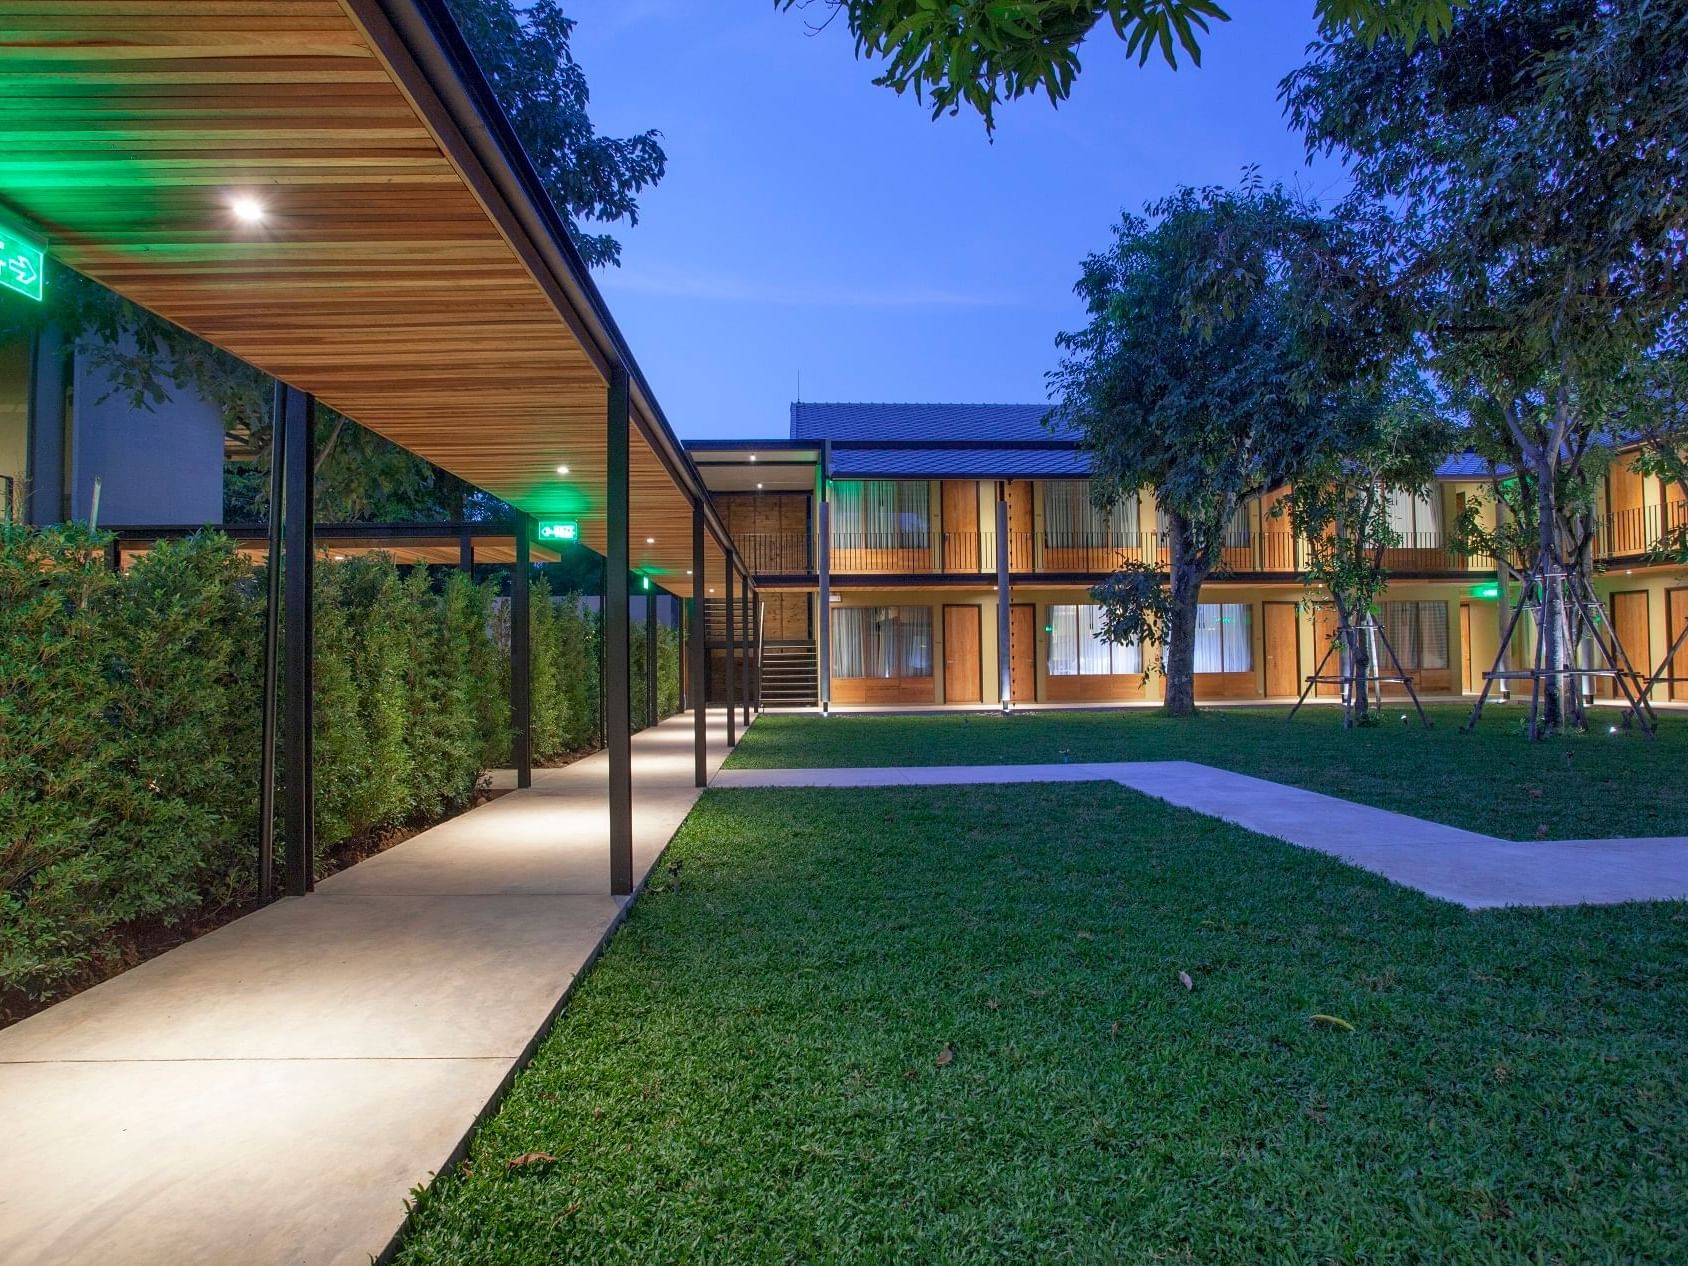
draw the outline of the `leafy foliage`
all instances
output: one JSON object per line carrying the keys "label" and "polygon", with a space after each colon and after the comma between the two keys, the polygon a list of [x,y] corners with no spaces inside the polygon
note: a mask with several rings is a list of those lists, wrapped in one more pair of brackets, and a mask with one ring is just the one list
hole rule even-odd
{"label": "leafy foliage", "polygon": [[[219,533],[158,545],[118,577],[105,566],[104,539],[77,525],[37,530],[0,523],[0,992],[47,993],[121,955],[125,925],[174,920],[250,898],[255,888],[262,578]],[[421,566],[404,574],[381,554],[318,565],[316,603],[315,783],[319,861],[348,841],[373,839],[393,827],[422,825],[469,804],[483,770],[509,761],[508,633],[492,589],[452,570],[436,584]],[[537,586],[533,614],[535,758],[546,762],[596,745],[599,688],[596,619],[574,595],[555,600]],[[678,642],[668,630],[659,669],[664,681],[678,678]],[[678,708],[677,694],[665,688],[663,716]]]}
{"label": "leafy foliage", "polygon": [[[1200,66],[1203,40],[1214,23],[1229,22],[1229,14],[1214,0],[960,0],[820,0],[828,12],[825,23],[844,15],[860,56],[887,60],[887,69],[873,82],[932,102],[932,117],[958,113],[964,105],[981,116],[988,131],[993,129],[995,106],[1028,95],[1043,94],[1054,105],[1068,98],[1081,68],[1079,47],[1099,26],[1126,43],[1126,53],[1143,65],[1155,55],[1175,69],[1181,55]],[[1325,35],[1351,34],[1368,43],[1386,37],[1412,42],[1445,33],[1463,0],[1315,0],[1314,11]],[[816,0],[773,0],[778,9],[807,8]]]}
{"label": "leafy foliage", "polygon": [[1376,243],[1384,224],[1374,211],[1352,204],[1329,216],[1296,196],[1251,178],[1237,191],[1184,188],[1148,209],[1155,222],[1127,214],[1116,228],[1111,249],[1086,258],[1077,288],[1091,319],[1084,329],[1057,336],[1066,356],[1049,381],[1058,404],[1052,416],[1080,429],[1092,459],[1093,494],[1101,505],[1151,487],[1164,517],[1171,577],[1164,608],[1142,606],[1152,595],[1148,577],[1128,575],[1095,591],[1111,628],[1147,628],[1164,614],[1168,711],[1193,711],[1194,624],[1199,586],[1221,561],[1227,528],[1245,498],[1293,479],[1345,438],[1337,399],[1385,371],[1397,328]]}
{"label": "leafy foliage", "polygon": [[[1688,79],[1681,74],[1681,49],[1688,34],[1688,5],[1679,0],[1473,0],[1436,44],[1326,40],[1282,87],[1291,119],[1306,132],[1310,152],[1339,153],[1350,165],[1358,189],[1398,205],[1407,230],[1402,273],[1414,289],[1436,372],[1451,388],[1485,400],[1473,422],[1499,463],[1533,476],[1538,534],[1531,558],[1552,573],[1586,571],[1590,565],[1595,455],[1620,405],[1625,371],[1652,350],[1684,310],[1680,278],[1688,223],[1688,187],[1680,160],[1688,148]],[[1570,666],[1573,648],[1560,632],[1558,585],[1543,594],[1545,727],[1576,719],[1576,698],[1560,700],[1559,675]]]}
{"label": "leafy foliage", "polygon": [[1399,543],[1388,514],[1392,496],[1415,497],[1435,487],[1436,469],[1454,441],[1454,428],[1444,417],[1431,386],[1415,368],[1401,364],[1380,388],[1340,392],[1332,405],[1334,444],[1309,464],[1273,510],[1288,519],[1297,538],[1304,542],[1303,572],[1310,590],[1322,590],[1333,604],[1344,649],[1341,660],[1345,725],[1369,724],[1369,700],[1366,684],[1371,669],[1369,640],[1349,633],[1371,613],[1387,582],[1386,551]]}
{"label": "leafy foliage", "polygon": [[521,7],[512,0],[448,0],[450,8],[531,162],[589,266],[618,265],[621,246],[610,234],[586,232],[582,221],[638,223],[637,194],[659,182],[666,171],[666,157],[655,129],[620,139],[598,135],[587,112],[590,96],[585,76],[569,48],[574,24],[554,0],[539,0]]}

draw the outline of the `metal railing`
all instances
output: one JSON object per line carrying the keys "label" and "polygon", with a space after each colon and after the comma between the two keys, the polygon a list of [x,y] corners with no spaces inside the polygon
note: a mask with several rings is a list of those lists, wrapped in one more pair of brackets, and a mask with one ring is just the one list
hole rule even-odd
{"label": "metal railing", "polygon": [[1599,558],[1630,557],[1643,555],[1657,548],[1670,534],[1688,524],[1688,501],[1676,499],[1663,506],[1654,504],[1608,512],[1597,525],[1595,556]]}
{"label": "metal railing", "polygon": [[779,533],[751,533],[734,535],[734,541],[748,569],[755,575],[789,575],[810,573],[814,570],[810,535],[799,532]]}

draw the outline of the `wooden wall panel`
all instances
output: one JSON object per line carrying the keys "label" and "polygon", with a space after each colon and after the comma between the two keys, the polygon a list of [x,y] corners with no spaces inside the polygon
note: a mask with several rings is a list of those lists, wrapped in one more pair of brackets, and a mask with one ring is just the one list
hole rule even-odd
{"label": "wooden wall panel", "polygon": [[935,686],[933,676],[916,678],[832,678],[832,702],[841,705],[887,706],[924,703],[929,704],[935,702]]}
{"label": "wooden wall panel", "polygon": [[1046,682],[1046,700],[1051,703],[1074,702],[1105,702],[1138,700],[1145,697],[1145,684],[1141,674],[1114,674],[1110,675],[1050,675]]}
{"label": "wooden wall panel", "polygon": [[1258,673],[1251,671],[1216,673],[1194,673],[1194,692],[1196,700],[1217,700],[1250,699],[1261,697]]}

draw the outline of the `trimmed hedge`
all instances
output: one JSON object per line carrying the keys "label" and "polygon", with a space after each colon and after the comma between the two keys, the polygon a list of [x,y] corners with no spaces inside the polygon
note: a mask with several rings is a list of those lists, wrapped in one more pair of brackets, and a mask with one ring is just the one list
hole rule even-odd
{"label": "trimmed hedge", "polygon": [[[263,576],[214,531],[156,547],[118,576],[104,564],[104,539],[79,526],[32,529],[0,524],[0,990],[39,998],[104,969],[124,951],[125,925],[165,922],[250,899],[255,891]],[[320,854],[398,826],[425,824],[470,804],[484,771],[510,759],[508,603],[455,570],[435,580],[423,566],[404,574],[384,555],[318,564],[316,600],[316,813]],[[542,762],[599,744],[598,621],[576,596],[554,596],[542,580],[534,587],[532,611],[534,750]],[[658,677],[663,716],[678,709],[678,639],[664,628]],[[643,626],[633,641],[635,723],[643,722]]]}

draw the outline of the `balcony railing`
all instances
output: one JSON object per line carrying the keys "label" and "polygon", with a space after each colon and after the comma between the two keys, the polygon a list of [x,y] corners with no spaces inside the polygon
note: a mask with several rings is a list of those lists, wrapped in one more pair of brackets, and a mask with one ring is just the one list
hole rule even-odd
{"label": "balcony railing", "polygon": [[805,533],[793,532],[789,533],[752,533],[735,535],[734,540],[746,564],[754,575],[786,575],[809,574],[813,569],[809,535]]}
{"label": "balcony railing", "polygon": [[[831,571],[843,575],[994,575],[997,563],[993,532],[901,532],[832,534]],[[1104,575],[1129,562],[1165,568],[1167,561],[1164,539],[1153,533],[1093,532],[1010,532],[1009,569],[1016,574],[1034,573]],[[1303,544],[1291,531],[1270,529],[1228,536],[1223,552],[1224,567],[1234,572],[1293,576],[1305,568],[1308,558]],[[1469,557],[1452,550],[1441,533],[1404,534],[1395,547],[1385,551],[1384,566],[1394,574],[1492,572],[1495,562],[1486,556]],[[812,540],[803,533],[752,533],[734,537],[747,564],[755,575],[811,575],[816,568]],[[1600,542],[1658,539],[1641,525],[1624,536],[1603,529]],[[1673,522],[1688,521],[1688,512],[1677,502]],[[1627,552],[1643,553],[1644,545]]]}
{"label": "balcony railing", "polygon": [[1630,508],[1609,512],[1598,525],[1595,548],[1596,557],[1605,558],[1640,556],[1652,551],[1671,533],[1688,523],[1688,502],[1678,499],[1669,503],[1668,507],[1657,505]]}

